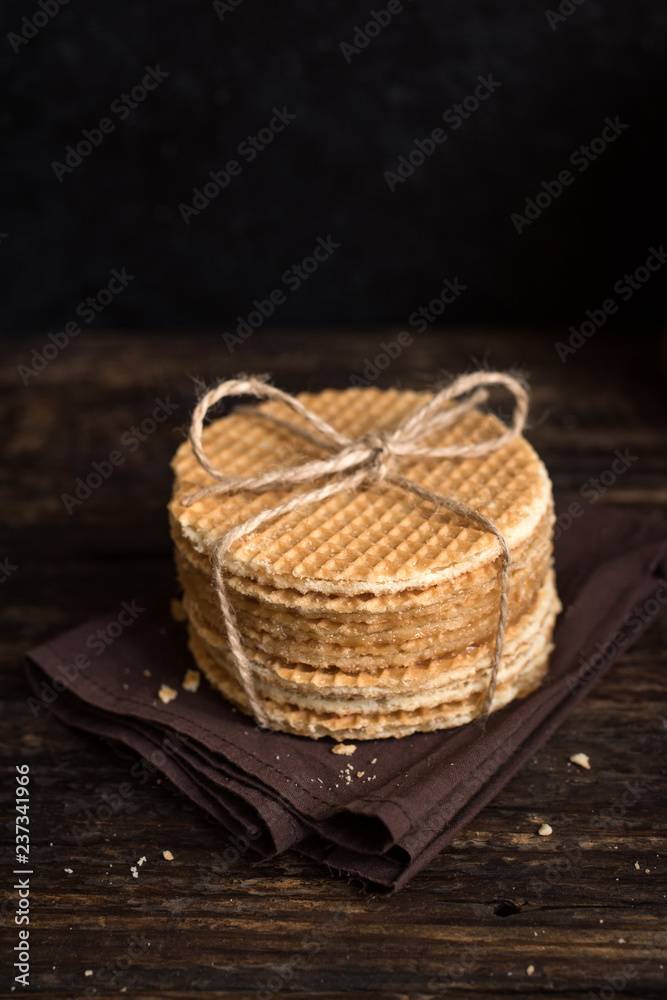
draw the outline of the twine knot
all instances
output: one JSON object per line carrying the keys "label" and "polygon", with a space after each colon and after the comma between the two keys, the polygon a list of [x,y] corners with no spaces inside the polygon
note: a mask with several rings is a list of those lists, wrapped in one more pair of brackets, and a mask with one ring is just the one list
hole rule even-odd
{"label": "twine knot", "polygon": [[[267,508],[224,533],[213,551],[213,581],[236,673],[259,727],[270,728],[268,716],[256,691],[252,664],[245,651],[225,582],[226,555],[234,543],[272,519],[345,491],[362,489],[366,484],[380,479],[439,507],[444,507],[498,539],[501,555],[501,593],[498,624],[490,678],[480,715],[486,720],[495,694],[507,620],[511,562],[509,549],[503,534],[491,519],[453,497],[431,491],[395,472],[396,461],[402,457],[463,459],[481,457],[495,451],[521,434],[527,417],[528,397],[525,389],[515,378],[502,372],[478,372],[461,376],[422,405],[392,431],[373,430],[356,441],[342,434],[293,396],[268,384],[263,376],[242,377],[223,382],[205,394],[193,411],[189,437],[195,457],[216,482],[184,498],[184,506],[192,505],[208,495],[245,491],[260,492],[328,479],[325,484],[294,495],[285,502]],[[261,411],[256,413],[321,447],[331,456],[249,477],[230,477],[215,467],[203,450],[202,439],[203,423],[208,410],[224,397],[247,394],[281,401],[306,420],[305,428]],[[512,422],[501,434],[481,442],[439,447],[425,444],[425,439],[460,420],[464,415],[488,398],[488,385],[502,385],[513,395],[515,404]]]}
{"label": "twine knot", "polygon": [[392,454],[387,435],[382,432],[370,432],[363,437],[360,442],[369,452],[367,463],[370,471],[376,479],[380,480],[384,478],[388,471],[388,465]]}

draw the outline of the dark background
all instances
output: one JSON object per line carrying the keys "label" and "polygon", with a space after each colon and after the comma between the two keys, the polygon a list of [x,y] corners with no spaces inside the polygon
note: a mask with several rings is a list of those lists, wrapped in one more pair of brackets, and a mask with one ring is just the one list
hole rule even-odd
{"label": "dark background", "polygon": [[[410,1],[366,48],[347,62],[340,49],[384,2],[271,3],[246,0],[220,17],[210,1],[172,0],[150,3],[71,0],[16,53],[7,37],[40,10],[36,1],[4,0],[1,31],[2,123],[6,138],[0,168],[3,291],[0,324],[5,331],[57,330],[75,317],[76,304],[107,284],[112,269],[125,267],[136,279],[95,319],[95,326],[129,328],[202,327],[224,330],[281,282],[281,273],[311,252],[317,237],[331,235],[341,248],[275,312],[279,324],[405,324],[409,314],[440,291],[444,278],[458,278],[468,289],[439,319],[459,324],[577,325],[612,292],[614,281],[645,262],[649,247],[665,239],[665,138],[667,6],[651,0],[586,0],[552,30],[541,2]],[[509,218],[568,164],[571,152],[600,134],[605,118],[618,116],[630,127],[535,222],[518,235]],[[442,112],[473,91],[479,74],[501,81],[501,87],[454,133],[404,184],[391,193],[382,175],[442,122]],[[298,116],[238,177],[187,226],[177,209],[236,153],[239,142],[268,123],[275,105]],[[107,115],[112,101],[141,82],[146,66],[158,65],[170,76],[127,117],[88,157],[59,183],[51,166]],[[665,283],[662,271],[618,311],[612,323],[654,329],[664,317]]]}

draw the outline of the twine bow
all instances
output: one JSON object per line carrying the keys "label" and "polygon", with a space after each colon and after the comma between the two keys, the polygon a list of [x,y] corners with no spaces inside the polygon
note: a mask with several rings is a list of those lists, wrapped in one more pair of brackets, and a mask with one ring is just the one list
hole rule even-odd
{"label": "twine bow", "polygon": [[[355,440],[341,433],[292,396],[267,383],[261,375],[225,381],[205,394],[193,412],[189,437],[194,454],[202,467],[216,482],[185,498],[184,505],[188,507],[208,495],[245,491],[258,492],[284,488],[329,477],[329,482],[259,512],[223,534],[213,552],[213,580],[230,650],[241,683],[259,727],[270,728],[268,716],[256,693],[252,664],[244,649],[224,578],[226,557],[233,544],[270,520],[348,490],[358,490],[370,483],[383,481],[456,514],[497,538],[501,549],[501,599],[491,674],[481,713],[486,718],[495,693],[507,620],[511,562],[509,548],[501,531],[491,519],[458,500],[427,489],[394,471],[401,457],[456,458],[481,457],[495,451],[521,434],[527,416],[528,396],[520,382],[505,373],[481,371],[462,376],[436,394],[391,432],[377,431]],[[211,463],[202,446],[203,423],[208,410],[224,397],[250,394],[260,399],[278,399],[306,420],[310,428],[303,428],[268,414],[261,415],[330,452],[332,456],[250,477],[228,477]],[[502,434],[479,443],[436,447],[424,445],[424,439],[451,425],[488,397],[487,385],[502,385],[514,395],[515,404],[512,423]]]}

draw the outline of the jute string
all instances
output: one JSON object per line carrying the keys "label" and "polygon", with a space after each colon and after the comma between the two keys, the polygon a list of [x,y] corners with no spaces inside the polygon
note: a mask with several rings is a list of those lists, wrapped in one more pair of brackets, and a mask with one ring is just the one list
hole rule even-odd
{"label": "jute string", "polygon": [[[269,521],[300,508],[315,505],[343,491],[358,491],[370,484],[384,481],[439,508],[446,508],[482,530],[495,535],[501,549],[501,598],[490,680],[480,714],[486,719],[495,694],[507,620],[511,565],[510,551],[502,532],[490,518],[454,498],[427,489],[396,472],[397,461],[404,457],[433,459],[482,457],[496,451],[521,434],[527,416],[528,396],[520,382],[505,373],[480,371],[462,376],[436,394],[391,432],[371,432],[356,441],[341,433],[291,395],[267,383],[264,376],[251,376],[225,381],[206,393],[193,411],[189,438],[198,463],[217,482],[186,497],[183,504],[188,507],[208,495],[276,490],[329,478],[325,484],[297,494],[284,502],[261,511],[226,532],[216,544],[213,554],[213,581],[226,630],[227,641],[239,679],[259,727],[270,728],[269,719],[256,691],[252,664],[245,651],[225,582],[226,557],[234,544]],[[246,395],[281,401],[307,421],[306,429],[270,415],[259,413],[331,453],[329,457],[248,477],[232,477],[219,470],[206,455],[202,442],[203,423],[209,409],[224,397]],[[453,424],[489,396],[484,386],[503,386],[514,396],[515,404],[512,424],[497,436],[479,443],[435,447],[424,445],[424,439]]]}

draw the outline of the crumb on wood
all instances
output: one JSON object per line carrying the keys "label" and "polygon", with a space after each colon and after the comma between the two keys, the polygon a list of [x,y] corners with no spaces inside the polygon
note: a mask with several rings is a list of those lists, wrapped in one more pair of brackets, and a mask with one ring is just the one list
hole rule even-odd
{"label": "crumb on wood", "polygon": [[165,704],[167,704],[176,698],[178,693],[175,689],[163,684],[160,688],[158,694],[159,699]]}
{"label": "crumb on wood", "polygon": [[535,967],[533,964],[529,964],[526,969],[526,973],[529,977],[533,975],[535,971]]}
{"label": "crumb on wood", "polygon": [[335,754],[342,755],[351,755],[355,753],[357,748],[355,744],[350,744],[338,743],[332,747],[331,752]]}
{"label": "crumb on wood", "polygon": [[200,685],[201,675],[199,671],[194,669],[188,669],[183,678],[181,685],[183,689],[189,692],[196,693]]}
{"label": "crumb on wood", "polygon": [[152,676],[151,671],[148,669],[144,669],[143,672],[143,676],[149,678]]}
{"label": "crumb on wood", "polygon": [[552,827],[547,823],[543,823],[538,830],[538,834],[541,836],[550,836],[553,832]]}
{"label": "crumb on wood", "polygon": [[579,766],[584,769],[589,770],[591,769],[590,760],[589,756],[582,752],[577,752],[569,757],[570,762],[575,764]]}
{"label": "crumb on wood", "polygon": [[162,853],[164,859],[168,861],[170,861],[174,860],[174,857],[171,851],[165,849]]}

